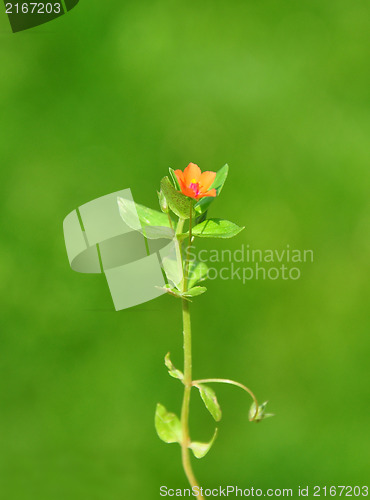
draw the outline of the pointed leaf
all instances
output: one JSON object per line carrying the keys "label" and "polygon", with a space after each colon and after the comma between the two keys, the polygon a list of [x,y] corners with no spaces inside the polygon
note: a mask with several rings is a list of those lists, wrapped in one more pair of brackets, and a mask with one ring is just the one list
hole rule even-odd
{"label": "pointed leaf", "polygon": [[190,449],[192,449],[193,453],[196,458],[203,458],[208,452],[212,446],[216,438],[217,434],[217,428],[216,428],[213,436],[210,442],[209,443],[197,442],[192,442],[189,446]]}
{"label": "pointed leaf", "polygon": [[208,288],[200,286],[196,286],[182,293],[182,296],[187,297],[194,297],[202,294],[206,292]]}
{"label": "pointed leaf", "polygon": [[229,221],[216,218],[208,219],[192,228],[192,234],[197,237],[214,238],[230,238],[235,236],[244,229],[244,227],[240,227],[233,223]]}
{"label": "pointed leaf", "polygon": [[203,281],[207,278],[208,270],[208,266],[203,262],[199,262],[195,260],[194,260],[189,263],[188,277],[189,275],[188,283],[188,287],[191,288],[198,283],[198,282]]}
{"label": "pointed leaf", "polygon": [[141,223],[146,226],[157,226],[170,227],[169,218],[168,220],[168,215],[142,205],[136,203],[137,212]]}
{"label": "pointed leaf", "polygon": [[167,443],[172,443],[176,442],[181,443],[182,439],[181,423],[177,416],[173,413],[168,412],[164,406],[158,403],[156,408],[155,421],[155,427],[158,435],[161,440]]}
{"label": "pointed leaf", "polygon": [[166,255],[161,254],[161,258],[162,266],[166,276],[167,280],[171,285],[179,290],[182,288],[183,276],[183,268],[182,264],[178,262],[175,252],[171,248]]}
{"label": "pointed leaf", "polygon": [[180,191],[180,186],[176,175],[174,170],[171,168],[169,168],[169,171],[171,179],[176,190]]}
{"label": "pointed leaf", "polygon": [[196,217],[194,225],[196,225],[202,222],[207,219],[208,210],[207,210],[203,213],[202,213]]}
{"label": "pointed leaf", "polygon": [[161,188],[168,203],[171,210],[178,216],[184,219],[188,219],[190,216],[190,210],[192,209],[194,216],[195,213],[192,207],[193,206],[192,199],[182,194],[181,192],[177,191],[171,183],[168,177],[164,177],[161,182]]}
{"label": "pointed leaf", "polygon": [[168,215],[136,203],[130,200],[119,197],[117,199],[120,215],[124,222],[132,229],[145,233],[145,236],[150,239],[165,238],[173,238],[174,234],[173,230],[170,227]]}
{"label": "pointed leaf", "polygon": [[226,180],[228,174],[229,168],[226,163],[222,168],[217,171],[215,180],[214,181],[210,188],[215,188],[217,193],[216,197],[205,197],[199,200],[196,204],[194,208],[197,213],[201,214],[207,211],[212,202],[218,197],[221,191]]}
{"label": "pointed leaf", "polygon": [[174,366],[170,359],[170,353],[168,352],[165,357],[165,364],[169,372],[169,375],[173,377],[174,378],[181,379],[179,380],[183,381],[184,376],[182,372],[174,367]]}
{"label": "pointed leaf", "polygon": [[[120,215],[124,222],[132,229],[140,231],[142,228],[140,220],[137,212],[136,205],[132,200],[125,199],[117,196],[117,201]],[[161,216],[164,214],[160,214]]]}
{"label": "pointed leaf", "polygon": [[220,421],[222,416],[221,408],[220,407],[214,390],[204,384],[200,384],[196,386],[199,389],[200,395],[206,407],[216,421]]}

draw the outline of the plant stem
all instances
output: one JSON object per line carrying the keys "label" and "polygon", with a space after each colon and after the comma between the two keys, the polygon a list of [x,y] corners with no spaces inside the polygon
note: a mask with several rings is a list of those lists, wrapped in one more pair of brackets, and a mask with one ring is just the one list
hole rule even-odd
{"label": "plant stem", "polygon": [[173,225],[171,217],[169,212],[167,212],[167,214],[169,222],[170,227],[173,231]]}
{"label": "plant stem", "polygon": [[[182,456],[182,462],[185,473],[189,482],[192,487],[198,487],[198,491],[197,500],[204,500],[199,490],[199,485],[192,470],[189,446],[190,442],[189,427],[189,414],[191,389],[193,385],[192,380],[192,358],[191,335],[191,323],[189,302],[182,298],[183,333],[184,345],[184,393],[181,414],[182,440],[181,446]],[[186,251],[185,264],[185,268],[182,291],[187,291],[188,271],[188,255],[191,243],[192,236],[191,232],[192,221],[191,216],[192,208],[191,206],[189,225],[189,244]]]}
{"label": "plant stem", "polygon": [[175,245],[176,257],[179,269],[179,279],[181,276],[181,280],[179,284],[176,283],[177,286],[178,284],[183,291],[184,285],[184,275],[183,264],[182,251],[181,244],[178,238],[178,235],[182,233],[185,220],[181,218],[180,217],[176,228],[175,240],[174,238]]}
{"label": "plant stem", "polygon": [[192,239],[192,207],[190,208],[189,227],[189,236],[188,245],[186,249],[185,267],[184,276],[184,281],[183,292],[187,291],[188,282],[189,266],[189,252],[191,247]]}
{"label": "plant stem", "polygon": [[[183,299],[182,302],[183,324],[184,344],[184,392],[181,415],[182,438],[182,442],[181,446],[182,450],[182,462],[185,473],[191,486],[199,486],[193,472],[191,464],[189,446],[190,442],[189,429],[189,414],[190,396],[192,385],[192,364],[191,341],[191,322],[190,317],[189,302]],[[199,500],[204,498],[200,493],[197,497]]]}

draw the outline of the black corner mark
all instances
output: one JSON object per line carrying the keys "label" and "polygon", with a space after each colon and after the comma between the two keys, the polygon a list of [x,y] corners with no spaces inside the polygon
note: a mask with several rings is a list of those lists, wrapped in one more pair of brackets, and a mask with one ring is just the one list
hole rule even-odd
{"label": "black corner mark", "polygon": [[4,0],[5,10],[10,22],[12,30],[14,33],[32,28],[53,20],[63,15],[77,5],[80,0],[43,0],[39,1],[27,0]]}

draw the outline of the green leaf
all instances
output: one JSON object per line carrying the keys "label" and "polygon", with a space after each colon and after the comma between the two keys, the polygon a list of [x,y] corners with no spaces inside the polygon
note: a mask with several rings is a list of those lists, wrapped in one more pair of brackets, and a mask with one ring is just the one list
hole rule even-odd
{"label": "green leaf", "polygon": [[173,229],[169,227],[157,226],[144,226],[142,230],[144,236],[149,239],[173,239],[175,234]]}
{"label": "green leaf", "polygon": [[169,168],[169,172],[174,186],[176,190],[180,191],[180,186],[176,175],[174,170],[171,168]]}
{"label": "green leaf", "polygon": [[212,446],[216,438],[217,434],[217,428],[216,428],[213,436],[210,442],[209,443],[197,442],[192,442],[189,446],[189,447],[193,452],[194,456],[197,458],[203,458],[208,452]]}
{"label": "green leaf", "polygon": [[269,418],[275,416],[274,414],[265,412],[268,401],[265,401],[265,402],[258,406],[257,416],[255,418],[256,410],[256,406],[255,402],[253,402],[250,408],[249,413],[249,420],[255,422],[259,422],[263,420],[264,419]]}
{"label": "green leaf", "polygon": [[206,287],[196,286],[192,288],[187,290],[187,291],[182,293],[182,296],[187,297],[194,297],[202,294],[206,292],[207,290],[207,288]]}
{"label": "green leaf", "polygon": [[233,223],[229,221],[221,219],[215,218],[211,218],[213,219],[208,219],[192,228],[192,235],[199,237],[214,238],[230,238],[235,236],[244,229],[244,227],[240,227]]}
{"label": "green leaf", "polygon": [[168,215],[136,203],[136,209],[141,223],[147,226],[159,226],[170,227],[169,218],[168,220]]}
{"label": "green leaf", "polygon": [[124,222],[132,229],[143,232],[147,238],[151,239],[164,238],[173,238],[174,233],[170,226],[168,215],[136,203],[130,200],[119,197],[117,199],[120,215]]}
{"label": "green leaf", "polygon": [[182,381],[183,381],[184,376],[182,372],[174,367],[174,366],[170,359],[170,353],[168,352],[165,357],[165,364],[169,372],[169,375]]}
{"label": "green leaf", "polygon": [[[210,187],[210,189],[215,188],[217,193],[216,198],[218,197],[221,191],[226,180],[228,174],[229,168],[226,163],[222,168],[217,171],[215,179],[213,183]],[[201,214],[207,211],[212,202],[215,200],[215,197],[204,197],[197,202],[194,208],[197,213]]]}
{"label": "green leaf", "polygon": [[193,206],[192,199],[182,194],[181,192],[177,191],[171,183],[168,177],[164,177],[161,182],[161,188],[168,203],[170,208],[175,214],[181,218],[186,219],[190,218],[190,210],[192,210],[193,215],[196,215],[192,207]]}
{"label": "green leaf", "polygon": [[205,220],[206,220],[208,214],[208,210],[207,210],[203,213],[202,213],[196,217],[194,225],[196,225],[204,221]]}
{"label": "green leaf", "polygon": [[183,267],[182,263],[178,261],[176,255],[175,250],[172,246],[168,251],[166,255],[162,251],[161,258],[162,267],[165,273],[168,283],[179,290],[182,288],[183,276]]}
{"label": "green leaf", "polygon": [[158,402],[156,409],[155,418],[155,427],[158,435],[161,440],[167,443],[172,443],[176,442],[181,443],[182,437],[181,425],[180,421],[176,415],[167,411],[165,407]]}
{"label": "green leaf", "polygon": [[222,414],[216,395],[213,389],[203,384],[200,384],[196,386],[199,389],[200,395],[206,407],[213,417],[217,422],[221,420]]}
{"label": "green leaf", "polygon": [[188,287],[191,288],[198,283],[198,282],[203,281],[207,278],[208,270],[208,266],[203,262],[199,262],[195,260],[191,260],[189,264],[188,277],[189,275],[188,283]]}

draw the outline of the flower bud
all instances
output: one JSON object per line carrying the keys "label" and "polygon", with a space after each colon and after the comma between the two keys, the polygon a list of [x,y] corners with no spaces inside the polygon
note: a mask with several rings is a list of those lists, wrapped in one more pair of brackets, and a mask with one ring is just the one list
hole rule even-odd
{"label": "flower bud", "polygon": [[266,406],[268,402],[269,401],[265,401],[265,402],[258,406],[257,415],[256,412],[256,406],[255,402],[253,402],[250,408],[249,413],[249,419],[250,421],[259,422],[266,418],[268,418],[274,416],[274,414],[270,413],[266,413]]}

